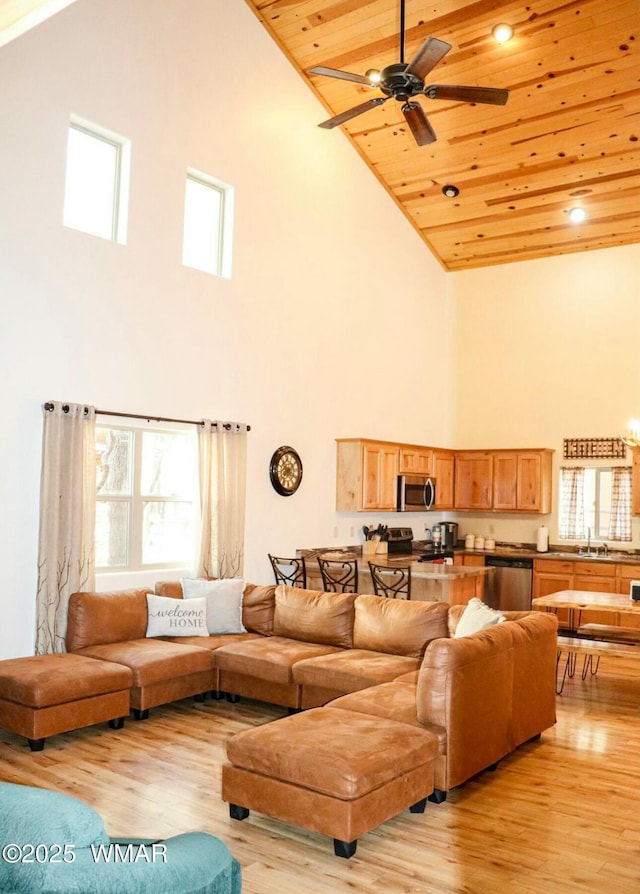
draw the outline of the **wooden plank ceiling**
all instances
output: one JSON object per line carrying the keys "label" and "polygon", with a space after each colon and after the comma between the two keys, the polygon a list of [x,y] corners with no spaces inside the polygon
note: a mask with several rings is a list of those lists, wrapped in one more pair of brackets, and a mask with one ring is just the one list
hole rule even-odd
{"label": "wooden plank ceiling", "polygon": [[[452,49],[427,78],[427,83],[498,87],[510,90],[509,102],[504,107],[419,98],[437,135],[437,142],[418,148],[406,125],[398,102],[393,99],[341,125],[351,142],[445,268],[450,271],[639,242],[640,150],[639,0],[429,0],[406,0],[406,62],[430,35],[452,44]],[[311,67],[321,65],[360,74],[399,61],[400,0],[245,0],[332,116],[382,94],[377,90],[351,82],[306,74]],[[516,31],[512,40],[499,46],[490,34],[497,22],[509,22]],[[578,205],[586,211],[587,219],[579,225],[570,223],[568,211]],[[456,199],[442,194],[444,184],[454,184],[460,191]],[[336,130],[325,130],[326,141],[341,139]]]}

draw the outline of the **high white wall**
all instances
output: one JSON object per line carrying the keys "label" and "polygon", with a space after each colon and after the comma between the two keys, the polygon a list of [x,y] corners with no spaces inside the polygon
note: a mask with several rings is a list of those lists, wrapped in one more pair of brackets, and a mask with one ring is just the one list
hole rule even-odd
{"label": "high white wall", "polygon": [[[363,519],[335,513],[335,437],[364,436],[438,444],[450,442],[450,393],[433,383],[451,381],[451,317],[443,271],[341,133],[321,131],[315,125],[327,115],[245,5],[237,0],[79,0],[72,6],[0,49],[0,295],[2,310],[0,374],[5,385],[0,440],[0,552],[4,580],[0,593],[0,659],[33,651],[41,436],[41,404],[49,398],[91,403],[99,408],[185,418],[225,418],[250,422],[245,575],[250,581],[268,581],[267,551],[289,554],[297,547],[356,542]],[[132,173],[128,245],[117,245],[62,227],[66,133],[72,112],[132,139]],[[232,280],[224,280],[181,267],[182,210],[187,165],[212,174],[236,186],[235,244]],[[302,487],[291,499],[277,496],[268,482],[268,458],[280,444],[293,444],[305,462]],[[420,532],[423,518],[408,519]]]}
{"label": "high white wall", "polygon": [[[463,272],[446,280],[455,315],[455,396],[453,406],[453,446],[475,448],[522,447],[545,447],[554,448],[554,512],[549,516],[506,516],[458,514],[460,533],[492,534],[499,539],[533,542],[538,524],[548,524],[551,541],[557,543],[557,484],[565,437],[615,437],[625,432],[629,418],[640,415],[640,246],[636,245]],[[640,520],[634,520],[632,548],[640,548]]]}

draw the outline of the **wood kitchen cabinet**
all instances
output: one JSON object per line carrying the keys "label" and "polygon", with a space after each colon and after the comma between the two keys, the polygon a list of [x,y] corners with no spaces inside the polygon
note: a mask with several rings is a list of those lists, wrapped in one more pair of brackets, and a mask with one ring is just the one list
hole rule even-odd
{"label": "wood kitchen cabinet", "polygon": [[338,511],[396,511],[397,476],[401,474],[432,476],[436,483],[435,509],[540,513],[547,514],[551,511],[552,473],[552,449],[500,450],[456,450],[376,440],[354,438],[337,440],[338,453],[336,507]]}
{"label": "wood kitchen cabinet", "polygon": [[474,555],[474,554],[456,552],[453,559],[454,565],[485,567],[485,558],[483,554]]}
{"label": "wood kitchen cabinet", "polygon": [[488,451],[457,451],[455,457],[454,509],[491,510],[493,497],[493,454]]}
{"label": "wood kitchen cabinet", "polygon": [[453,451],[448,451],[435,449],[432,451],[433,457],[432,474],[436,483],[436,496],[434,508],[440,510],[454,509],[454,464],[455,460]]}
{"label": "wood kitchen cabinet", "polygon": [[517,511],[547,514],[551,512],[552,476],[552,451],[547,449],[535,450],[493,451],[493,474],[492,507],[493,511]]}
{"label": "wood kitchen cabinet", "polygon": [[[553,560],[544,560],[534,559],[533,576],[533,597],[537,598],[567,589],[574,589],[573,561]],[[561,627],[568,627],[569,609],[562,608],[557,610],[557,615]]]}
{"label": "wood kitchen cabinet", "polygon": [[493,453],[493,485],[492,506],[493,510],[512,511],[517,510],[518,454],[515,452]]}
{"label": "wood kitchen cabinet", "polygon": [[400,445],[399,450],[399,474],[429,475],[433,475],[433,457],[434,451],[430,448],[407,445]]}
{"label": "wood kitchen cabinet", "polygon": [[[606,592],[613,593],[617,592],[616,564],[596,563],[588,561],[575,561],[574,566],[574,582],[573,589],[594,592]],[[580,623],[585,624],[589,623],[612,624],[611,612],[581,611]]]}
{"label": "wood kitchen cabinet", "polygon": [[397,478],[399,474],[436,476],[436,508],[441,509],[453,508],[453,452],[429,447],[392,442],[363,439],[337,439],[337,471],[336,510],[341,511],[395,511],[397,503]]}
{"label": "wood kitchen cabinet", "polygon": [[368,511],[373,510],[396,511],[396,493],[399,464],[399,445],[389,442],[381,442],[362,439],[338,439],[337,466],[336,506],[337,511]]}
{"label": "wood kitchen cabinet", "polygon": [[[472,555],[464,553],[454,556],[454,564],[459,564],[466,566],[485,567],[485,562],[484,555]],[[486,577],[482,576],[477,583],[476,591],[475,595],[482,600],[485,600],[486,582]]]}
{"label": "wood kitchen cabinet", "polygon": [[393,445],[377,444],[366,444],[363,448],[363,498],[362,509],[367,510],[374,509],[395,510],[397,501],[398,451]]}

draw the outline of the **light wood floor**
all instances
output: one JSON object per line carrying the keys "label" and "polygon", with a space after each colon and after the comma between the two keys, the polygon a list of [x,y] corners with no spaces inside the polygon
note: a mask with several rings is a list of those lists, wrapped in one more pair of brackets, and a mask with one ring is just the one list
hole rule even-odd
{"label": "light wood floor", "polygon": [[236,731],[282,716],[282,710],[256,703],[182,702],[153,710],[148,722],[128,722],[123,731],[112,731],[105,725],[52,738],[41,754],[31,754],[22,739],[0,731],[0,778],[65,792],[83,799],[101,812],[110,835],[164,837],[190,830],[206,830],[222,838],[243,866],[243,894],[332,894],[350,891],[365,894],[556,894],[638,894],[640,887],[640,672],[637,661],[604,658],[597,678],[569,681],[558,701],[558,725],[502,762],[495,773],[486,773],[452,792],[444,805],[429,804],[423,816],[406,812],[360,839],[356,856],[350,862],[334,857],[331,840],[253,813],[242,823],[228,819],[228,808],[220,799],[220,772],[225,740]]}

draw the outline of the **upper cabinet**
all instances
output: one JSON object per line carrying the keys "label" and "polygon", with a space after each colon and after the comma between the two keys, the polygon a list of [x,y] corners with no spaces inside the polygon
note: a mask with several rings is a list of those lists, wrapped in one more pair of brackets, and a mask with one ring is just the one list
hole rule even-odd
{"label": "upper cabinet", "polygon": [[437,479],[435,509],[453,508],[453,453],[427,447],[364,439],[337,439],[337,482],[336,507],[338,511],[395,511],[397,503],[397,475],[442,475],[442,493],[438,490],[441,482]]}
{"label": "upper cabinet", "polygon": [[[457,451],[365,439],[338,439],[337,482],[336,508],[340,511],[396,511],[397,475],[402,474],[429,475],[436,481],[436,497],[434,509],[538,513],[547,514],[551,512],[552,483],[552,449]],[[634,458],[634,512],[640,514],[640,451]]]}
{"label": "upper cabinet", "polygon": [[362,450],[363,462],[363,489],[362,510],[395,510],[396,506],[397,479],[398,473],[398,449],[394,445],[365,443]]}
{"label": "upper cabinet", "polygon": [[426,475],[436,480],[436,495],[433,509],[437,510],[454,509],[454,452],[438,448],[423,447],[400,444],[399,449],[399,474],[413,475]]}
{"label": "upper cabinet", "polygon": [[488,451],[457,451],[455,455],[455,463],[454,508],[459,509],[483,511],[492,509],[493,463],[492,453]]}
{"label": "upper cabinet", "polygon": [[433,475],[433,450],[429,448],[407,445],[399,445],[399,474]]}
{"label": "upper cabinet", "polygon": [[445,450],[435,449],[432,451],[433,457],[432,471],[431,473],[436,483],[436,495],[434,509],[439,510],[454,509],[454,452]]}
{"label": "upper cabinet", "polygon": [[547,514],[551,512],[552,476],[552,450],[493,451],[493,509],[497,511],[514,511]]}
{"label": "upper cabinet", "polygon": [[337,476],[336,507],[337,511],[366,511],[373,510],[394,511],[396,506],[397,477],[399,473],[399,445],[388,442],[374,441],[362,439],[342,439],[337,441]]}
{"label": "upper cabinet", "polygon": [[552,449],[532,450],[458,451],[455,456],[455,508],[462,510],[539,513],[546,514],[551,513],[552,479]]}

